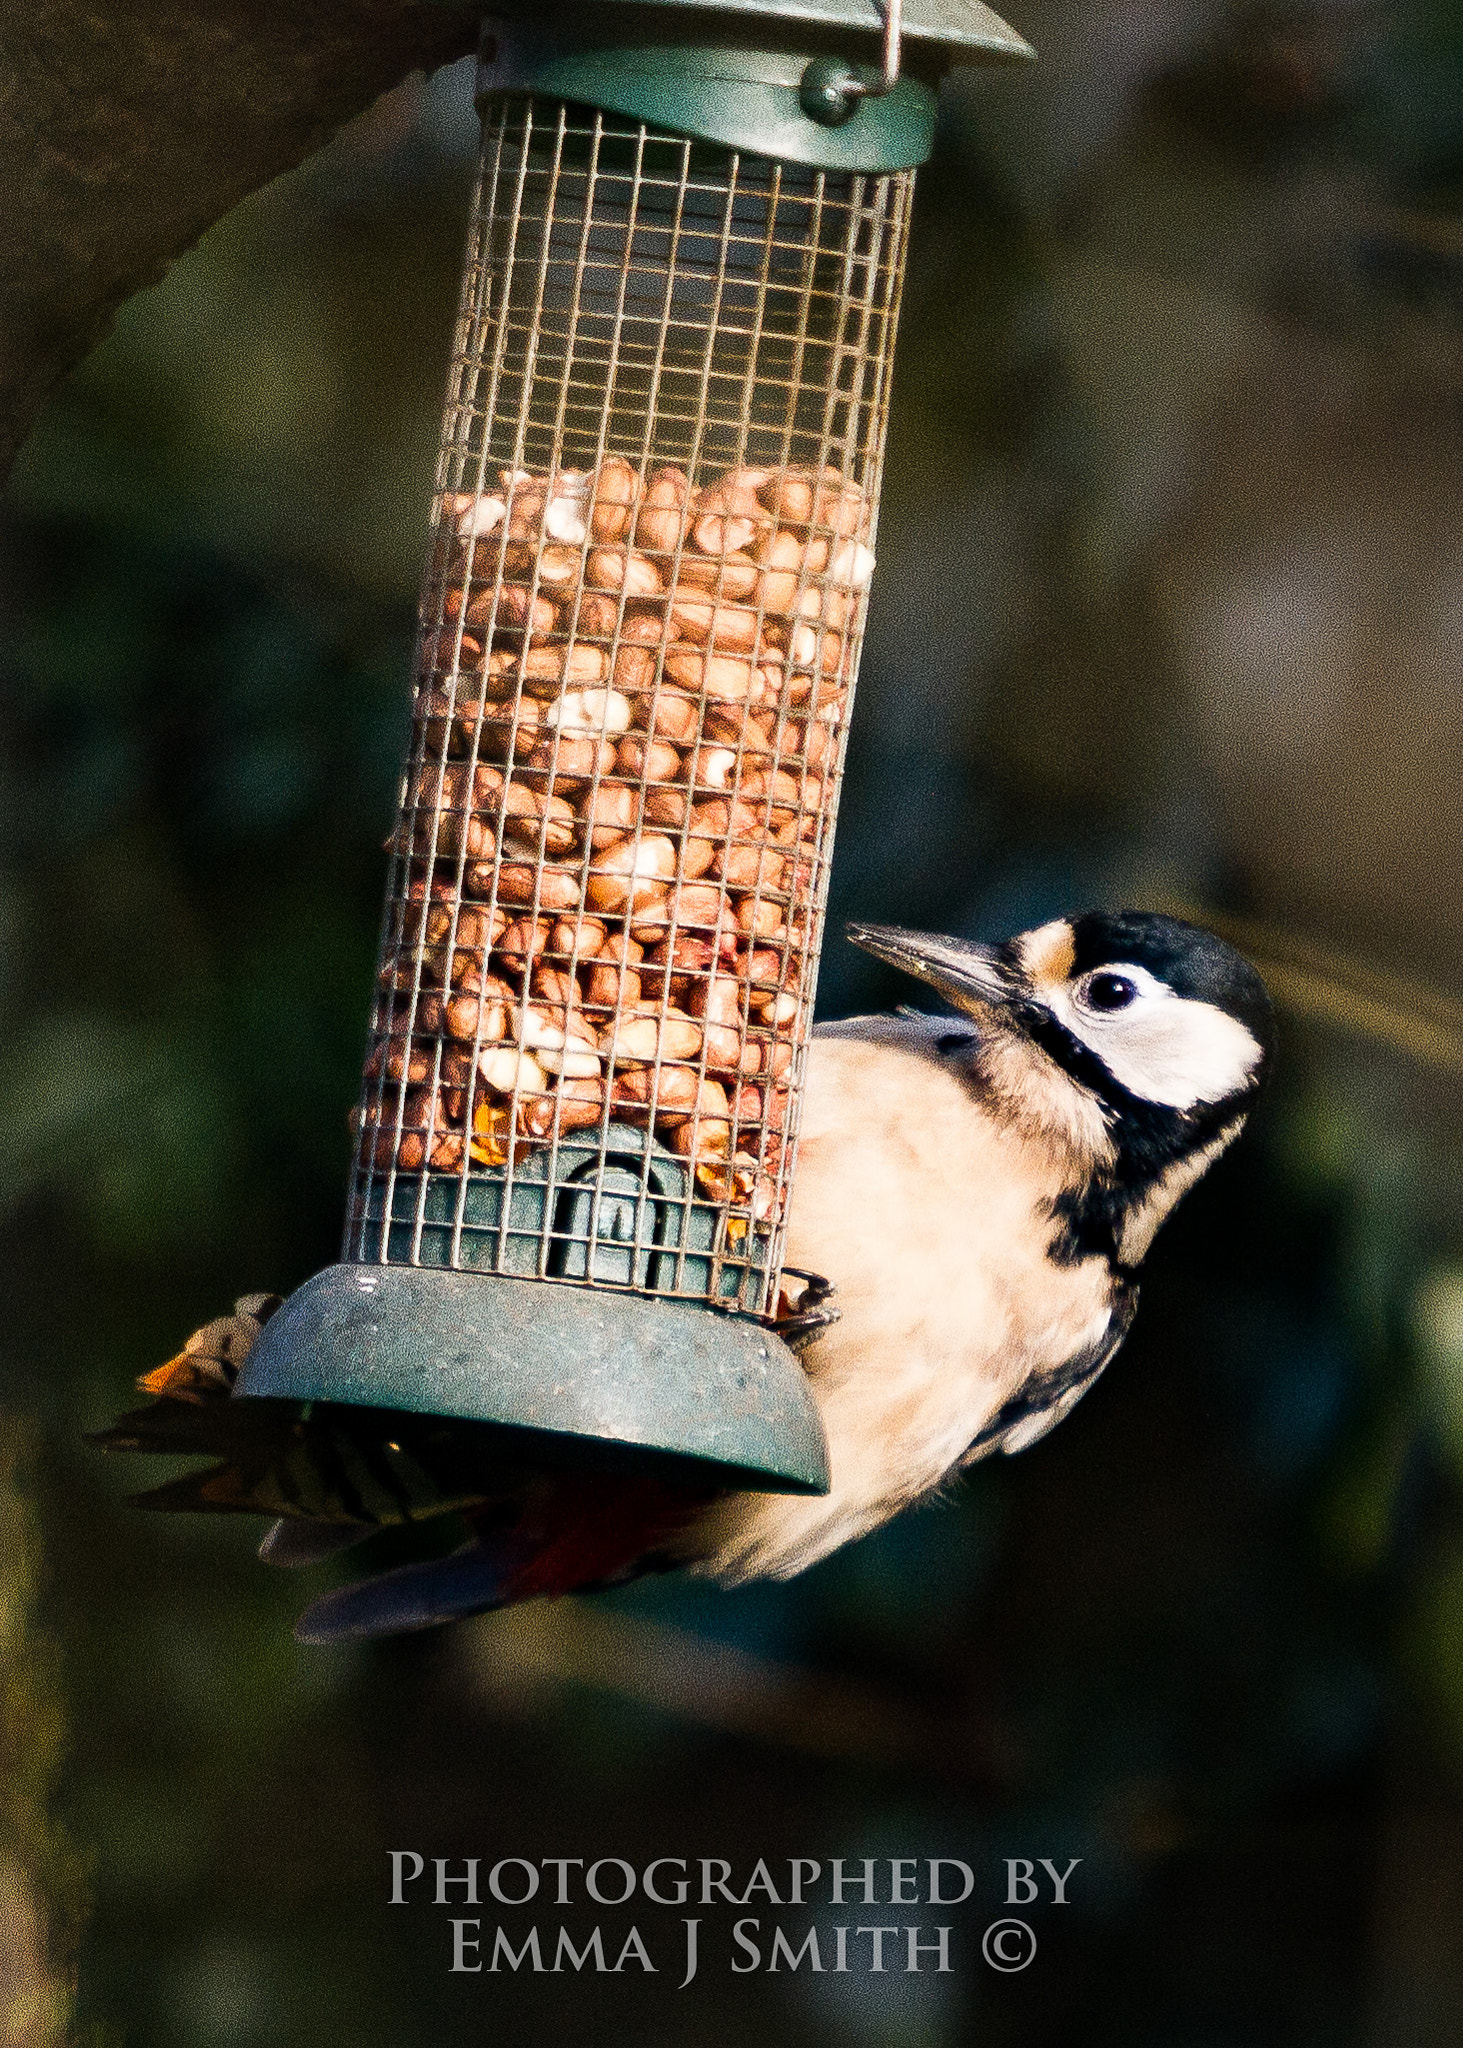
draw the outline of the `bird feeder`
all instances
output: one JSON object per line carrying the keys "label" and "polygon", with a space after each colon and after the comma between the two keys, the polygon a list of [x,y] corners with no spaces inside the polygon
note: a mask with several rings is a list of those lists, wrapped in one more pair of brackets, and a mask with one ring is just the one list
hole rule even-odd
{"label": "bird feeder", "polygon": [[341,1262],[308,1281],[267,1323],[236,1384],[235,1398],[325,1402],[512,1428],[534,1455],[673,1456],[745,1485],[817,1492],[828,1484],[822,1433],[795,1355],[776,1333],[783,1242],[842,761],[871,575],[889,390],[915,169],[932,144],[938,78],[952,62],[1029,56],[1023,41],[974,0],[915,0],[882,16],[868,0],[664,0],[654,7],[603,0],[487,19],[476,81],[483,132],[423,585],[410,750],[401,783]]}

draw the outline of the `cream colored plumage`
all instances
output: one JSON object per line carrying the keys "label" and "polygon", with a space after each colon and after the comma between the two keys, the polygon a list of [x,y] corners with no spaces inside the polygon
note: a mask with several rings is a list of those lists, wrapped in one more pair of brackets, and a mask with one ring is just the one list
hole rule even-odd
{"label": "cream colored plumage", "polygon": [[787,1239],[789,1263],[835,1276],[841,1318],[803,1356],[829,1441],[833,1488],[827,1496],[733,1495],[687,1533],[694,1569],[731,1583],[762,1576],[788,1577],[940,1484],[1002,1405],[1025,1385],[1102,1342],[1113,1316],[1107,1279],[1080,1266],[1053,1270],[1047,1252],[1054,1201],[1112,1151],[1098,1120],[1084,1129],[1028,1100],[1001,1119],[976,1112],[967,1075],[938,1049],[951,1027],[947,1018],[900,1016],[861,1019],[820,1029],[809,1051],[802,1137]]}

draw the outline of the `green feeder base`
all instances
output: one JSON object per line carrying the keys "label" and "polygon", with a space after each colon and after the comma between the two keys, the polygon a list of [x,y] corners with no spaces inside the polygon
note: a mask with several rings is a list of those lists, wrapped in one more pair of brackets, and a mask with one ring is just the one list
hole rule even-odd
{"label": "green feeder base", "polygon": [[557,1463],[592,1446],[599,1462],[632,1468],[649,1453],[686,1459],[711,1477],[765,1491],[819,1494],[830,1486],[826,1446],[819,1417],[797,1358],[773,1333],[754,1321],[700,1307],[599,1288],[426,1267],[339,1263],[320,1272],[295,1292],[267,1323],[239,1375],[233,1397],[335,1403],[492,1423],[514,1433],[514,1446]]}

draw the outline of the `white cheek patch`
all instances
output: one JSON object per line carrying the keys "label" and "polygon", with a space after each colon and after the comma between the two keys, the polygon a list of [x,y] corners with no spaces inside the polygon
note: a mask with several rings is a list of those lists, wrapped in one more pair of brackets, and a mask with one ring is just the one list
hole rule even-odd
{"label": "white cheek patch", "polygon": [[[1066,990],[1050,1001],[1053,1011],[1075,1036],[1097,1053],[1117,1081],[1139,1098],[1181,1111],[1220,1101],[1246,1086],[1261,1061],[1262,1047],[1244,1024],[1214,1005],[1182,997],[1145,976],[1148,984],[1130,1009],[1102,1016],[1079,1010]],[[1124,967],[1118,970],[1132,976],[1135,970]]]}

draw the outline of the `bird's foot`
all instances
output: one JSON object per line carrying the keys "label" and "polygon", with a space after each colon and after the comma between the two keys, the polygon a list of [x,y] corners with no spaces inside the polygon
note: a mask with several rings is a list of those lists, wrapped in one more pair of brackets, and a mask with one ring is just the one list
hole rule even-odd
{"label": "bird's foot", "polygon": [[773,1328],[776,1335],[796,1350],[812,1342],[829,1326],[840,1319],[841,1311],[829,1305],[835,1290],[833,1284],[822,1276],[791,1268],[785,1268],[782,1276]]}

